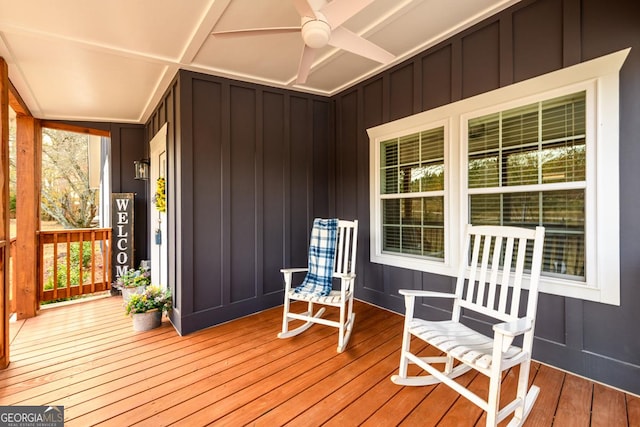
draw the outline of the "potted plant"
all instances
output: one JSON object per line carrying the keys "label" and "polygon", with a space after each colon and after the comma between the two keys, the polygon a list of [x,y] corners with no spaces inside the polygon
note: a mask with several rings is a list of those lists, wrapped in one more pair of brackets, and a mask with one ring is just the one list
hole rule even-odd
{"label": "potted plant", "polygon": [[149,269],[146,267],[142,266],[138,269],[129,269],[116,280],[116,285],[122,292],[124,303],[128,302],[131,295],[142,293],[151,281],[151,275]]}
{"label": "potted plant", "polygon": [[172,297],[169,290],[163,290],[157,286],[149,286],[140,294],[132,294],[125,306],[126,315],[131,315],[133,319],[133,329],[136,331],[142,331],[151,329],[160,326],[163,312],[169,312],[172,307]]}

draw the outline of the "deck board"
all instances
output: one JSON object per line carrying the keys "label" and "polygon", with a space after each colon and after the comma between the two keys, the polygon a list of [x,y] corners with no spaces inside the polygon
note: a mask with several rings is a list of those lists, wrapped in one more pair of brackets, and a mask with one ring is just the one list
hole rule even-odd
{"label": "deck board", "polygon": [[621,394],[608,387],[598,384],[594,384],[594,388],[592,408],[592,416],[591,425],[595,427],[624,426],[628,425],[625,397]]}
{"label": "deck board", "polygon": [[[35,318],[11,324],[11,365],[0,373],[0,405],[65,405],[65,426],[115,426],[208,425],[306,426],[313,425],[344,426],[358,425],[483,426],[485,417],[479,409],[446,386],[400,387],[390,381],[390,376],[397,372],[402,330],[402,316],[356,301],[356,323],[350,343],[344,353],[336,353],[337,335],[335,329],[317,325],[299,336],[284,340],[275,337],[281,326],[281,307],[276,308],[181,337],[165,318],[160,328],[146,332],[133,332],[130,318],[125,316],[120,297],[108,297],[83,303],[45,309]],[[534,362],[530,374],[530,380],[541,388],[541,393],[525,426],[640,426],[640,398]],[[458,379],[482,395],[487,378],[469,371]],[[502,396],[512,396],[515,389],[517,371],[511,370],[503,377]],[[422,354],[436,355],[437,350],[418,341],[411,345]],[[337,312],[329,310],[328,317],[336,317]]]}
{"label": "deck board", "polygon": [[558,405],[554,421],[559,425],[573,427],[587,426],[591,425],[591,409],[593,393],[593,382],[583,380],[575,376],[567,375],[565,378]]}

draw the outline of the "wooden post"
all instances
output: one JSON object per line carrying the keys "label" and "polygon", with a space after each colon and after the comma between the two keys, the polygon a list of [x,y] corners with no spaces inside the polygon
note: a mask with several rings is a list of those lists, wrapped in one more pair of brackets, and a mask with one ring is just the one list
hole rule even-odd
{"label": "wooden post", "polygon": [[9,253],[10,249],[9,216],[9,122],[8,118],[9,108],[9,89],[8,66],[4,59],[0,57],[0,241],[6,242],[0,253],[0,369],[6,368],[9,363],[9,316],[10,312],[9,303]]}
{"label": "wooden post", "polygon": [[37,234],[40,224],[41,150],[41,127],[39,121],[33,117],[18,114],[17,119],[17,192],[18,196],[16,202],[16,256],[14,263],[16,270],[16,303],[17,318],[22,319],[35,316],[39,307],[38,288],[38,239]]}

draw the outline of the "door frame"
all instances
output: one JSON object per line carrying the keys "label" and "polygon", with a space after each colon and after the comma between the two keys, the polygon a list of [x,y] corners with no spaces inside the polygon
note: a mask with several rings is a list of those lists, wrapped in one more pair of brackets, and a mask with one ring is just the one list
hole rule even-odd
{"label": "door frame", "polygon": [[[166,184],[167,176],[167,160],[166,155],[167,123],[165,123],[149,142],[149,160],[150,164],[149,169],[150,188],[151,196],[149,200],[149,225],[150,229],[149,238],[149,256],[151,263],[151,272],[152,284],[159,286],[163,289],[168,289],[168,243],[166,202],[164,212],[159,212],[154,201],[157,185],[157,179],[162,176],[165,180],[165,202],[166,200],[167,188]],[[156,236],[159,230],[160,245],[157,243]]]}

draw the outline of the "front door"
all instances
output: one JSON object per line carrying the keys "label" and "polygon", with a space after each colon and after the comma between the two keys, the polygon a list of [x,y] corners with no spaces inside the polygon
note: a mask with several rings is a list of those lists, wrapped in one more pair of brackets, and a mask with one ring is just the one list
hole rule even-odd
{"label": "front door", "polygon": [[150,189],[151,193],[150,216],[150,225],[151,231],[150,235],[151,273],[151,283],[165,289],[167,288],[167,220],[166,179],[167,175],[166,170],[167,166],[166,155],[166,141],[167,125],[165,124],[150,142]]}

